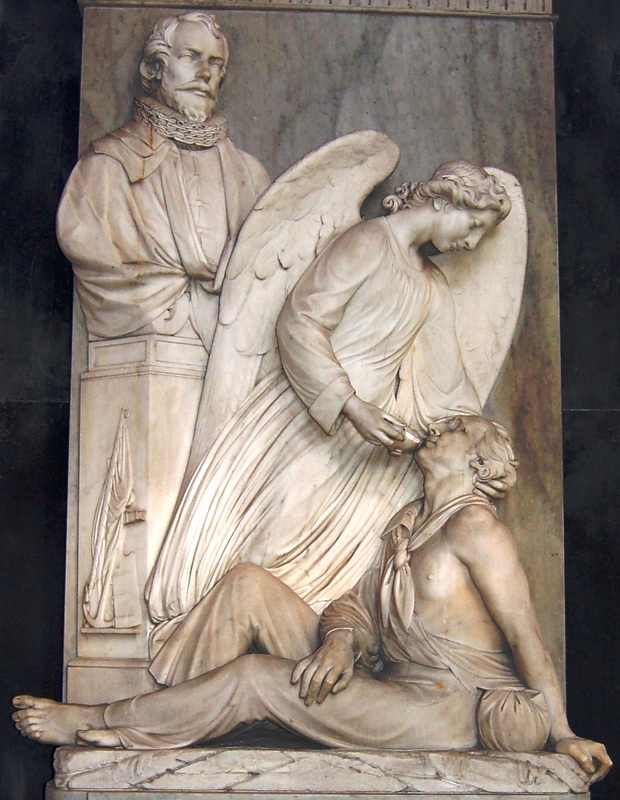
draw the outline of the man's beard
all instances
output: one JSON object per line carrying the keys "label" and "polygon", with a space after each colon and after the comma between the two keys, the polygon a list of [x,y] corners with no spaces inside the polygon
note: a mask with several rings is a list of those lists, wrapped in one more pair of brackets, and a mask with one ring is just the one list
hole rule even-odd
{"label": "man's beard", "polygon": [[159,94],[164,103],[177,111],[192,122],[203,123],[212,116],[216,103],[216,97],[203,94],[197,94],[196,92],[179,89],[169,90],[162,81]]}

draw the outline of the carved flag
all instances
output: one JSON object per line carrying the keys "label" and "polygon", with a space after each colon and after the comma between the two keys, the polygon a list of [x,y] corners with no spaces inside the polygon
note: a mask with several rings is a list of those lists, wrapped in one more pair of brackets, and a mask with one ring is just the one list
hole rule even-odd
{"label": "carved flag", "polygon": [[134,501],[132,468],[127,421],[129,411],[122,409],[111,456],[94,518],[92,537],[92,566],[89,579],[84,588],[83,605],[84,617],[87,625],[94,628],[122,628],[135,627],[141,623],[139,591],[134,553],[125,554],[123,550],[125,513]]}

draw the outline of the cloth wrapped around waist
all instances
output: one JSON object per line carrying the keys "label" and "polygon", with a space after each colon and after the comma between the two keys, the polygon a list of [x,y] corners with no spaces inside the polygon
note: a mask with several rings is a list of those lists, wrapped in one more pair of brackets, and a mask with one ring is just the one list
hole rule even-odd
{"label": "cloth wrapped around waist", "polygon": [[389,680],[401,683],[443,687],[452,689],[456,691],[468,691],[449,668],[441,667],[433,667],[412,662],[386,662],[381,672],[376,675],[378,680]]}
{"label": "cloth wrapped around waist", "polygon": [[[505,688],[479,689],[480,694],[476,714],[479,741],[483,749],[513,752],[530,752],[543,749],[550,732],[550,721],[544,698],[540,692],[523,687],[515,688],[513,680],[512,687]],[[440,689],[444,691],[469,691],[450,669],[432,667],[410,662],[386,663],[378,679],[429,687],[430,691]]]}

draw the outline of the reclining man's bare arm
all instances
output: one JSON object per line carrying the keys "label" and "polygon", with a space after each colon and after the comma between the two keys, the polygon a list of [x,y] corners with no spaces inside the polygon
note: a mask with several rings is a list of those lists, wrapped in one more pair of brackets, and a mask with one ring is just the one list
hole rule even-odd
{"label": "reclining man's bare arm", "polygon": [[467,566],[472,580],[491,616],[503,634],[511,649],[517,670],[526,685],[541,692],[545,698],[551,722],[551,741],[556,751],[572,756],[594,781],[602,779],[612,765],[603,745],[577,736],[570,729],[566,715],[562,693],[557,674],[543,643],[526,576],[519,559],[514,538],[510,530],[491,514],[482,509],[454,515],[448,527],[447,538],[455,555]]}

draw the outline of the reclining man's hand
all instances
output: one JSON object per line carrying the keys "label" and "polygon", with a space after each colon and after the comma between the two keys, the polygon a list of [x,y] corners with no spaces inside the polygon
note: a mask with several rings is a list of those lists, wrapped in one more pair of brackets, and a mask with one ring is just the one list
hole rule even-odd
{"label": "reclining man's hand", "polygon": [[600,780],[607,774],[612,765],[612,762],[608,755],[604,745],[593,741],[577,737],[573,737],[560,740],[555,747],[556,752],[566,754],[574,758],[584,771],[590,775],[590,784]]}
{"label": "reclining man's hand", "polygon": [[291,684],[300,683],[299,695],[307,707],[315,701],[320,705],[330,692],[335,694],[347,688],[353,676],[355,658],[354,653],[354,632],[349,630],[337,630],[328,634],[321,645],[314,653],[298,662],[294,668],[291,677]]}

